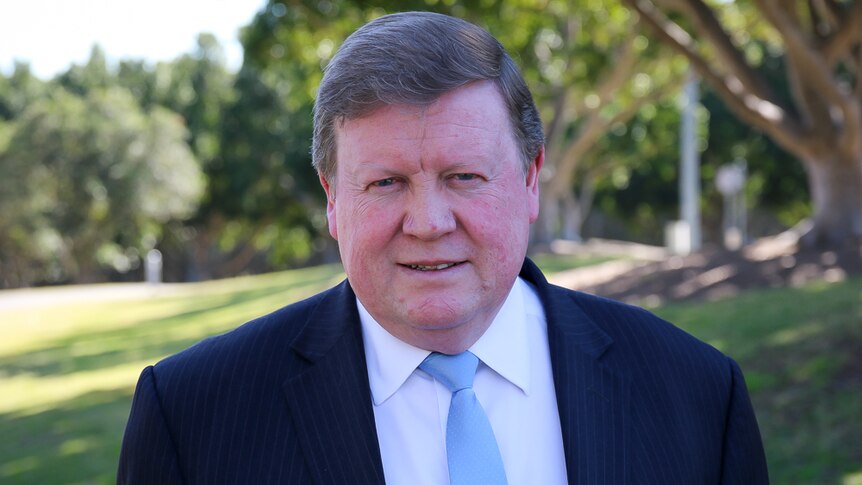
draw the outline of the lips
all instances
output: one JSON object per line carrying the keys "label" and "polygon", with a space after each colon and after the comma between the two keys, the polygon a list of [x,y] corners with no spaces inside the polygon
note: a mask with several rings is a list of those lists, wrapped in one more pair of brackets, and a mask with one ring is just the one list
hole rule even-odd
{"label": "lips", "polygon": [[455,266],[461,264],[461,262],[449,262],[451,263],[428,264],[404,264],[403,266],[407,267],[414,270],[423,271],[435,271],[444,270]]}

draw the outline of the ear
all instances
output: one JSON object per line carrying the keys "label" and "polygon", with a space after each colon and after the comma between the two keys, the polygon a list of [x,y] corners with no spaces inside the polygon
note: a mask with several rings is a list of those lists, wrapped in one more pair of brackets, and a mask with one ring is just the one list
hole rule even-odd
{"label": "ear", "polygon": [[329,232],[332,237],[336,240],[338,239],[337,234],[336,207],[335,209],[335,188],[326,180],[321,173],[319,177],[320,182],[326,194],[327,202],[327,217]]}
{"label": "ear", "polygon": [[531,224],[536,221],[538,217],[540,201],[539,192],[539,176],[544,163],[545,151],[544,146],[541,146],[535,158],[531,163],[528,169],[526,177],[526,183],[529,200],[529,212]]}

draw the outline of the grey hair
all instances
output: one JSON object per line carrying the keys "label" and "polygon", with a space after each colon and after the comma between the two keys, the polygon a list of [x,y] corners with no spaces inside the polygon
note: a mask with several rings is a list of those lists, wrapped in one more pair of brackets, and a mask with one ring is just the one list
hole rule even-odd
{"label": "grey hair", "polygon": [[530,92],[515,63],[499,42],[488,31],[461,19],[430,12],[404,12],[382,16],[368,23],[349,36],[326,67],[314,107],[314,130],[312,148],[313,165],[322,177],[333,183],[336,166],[336,125],[346,120],[361,118],[383,105],[399,104],[428,105],[445,93],[474,81],[491,80],[498,86],[508,112],[515,140],[521,151],[525,171],[538,154],[544,142],[542,124]]}

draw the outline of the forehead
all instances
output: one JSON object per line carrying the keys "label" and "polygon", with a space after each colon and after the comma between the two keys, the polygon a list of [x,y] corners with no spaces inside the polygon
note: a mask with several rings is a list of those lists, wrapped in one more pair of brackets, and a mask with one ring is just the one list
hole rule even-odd
{"label": "forehead", "polygon": [[391,104],[382,106],[360,118],[344,120],[336,127],[336,141],[339,161],[353,159],[361,152],[398,152],[405,149],[415,149],[418,145],[439,150],[451,145],[461,150],[486,150],[502,145],[509,145],[514,140],[508,114],[501,95],[496,85],[488,80],[469,84],[446,93],[428,105]]}

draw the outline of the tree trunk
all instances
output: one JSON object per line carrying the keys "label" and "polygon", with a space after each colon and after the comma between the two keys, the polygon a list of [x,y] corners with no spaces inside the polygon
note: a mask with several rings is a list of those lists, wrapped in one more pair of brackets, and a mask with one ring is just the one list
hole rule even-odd
{"label": "tree trunk", "polygon": [[216,214],[210,214],[202,224],[197,225],[195,235],[192,240],[192,248],[190,266],[187,276],[189,281],[204,281],[212,279],[214,275],[214,268],[217,264],[214,260],[214,249],[218,235],[222,230],[224,226],[224,218]]}
{"label": "tree trunk", "polygon": [[582,240],[581,235],[581,227],[583,223],[583,216],[580,204],[572,190],[563,195],[561,202],[562,208],[561,232],[560,237],[565,240],[576,241],[580,242]]}
{"label": "tree trunk", "polygon": [[559,201],[549,188],[548,184],[544,184],[540,189],[540,209],[538,218],[533,227],[533,231],[532,244],[539,246],[548,246],[552,240],[556,238],[559,225]]}
{"label": "tree trunk", "polygon": [[580,202],[571,190],[561,193],[552,190],[551,184],[546,184],[540,191],[541,197],[539,217],[534,226],[532,241],[534,245],[547,246],[555,239],[562,239],[580,241],[581,237],[580,232],[584,217]]}
{"label": "tree trunk", "polygon": [[802,244],[807,247],[830,248],[841,248],[862,242],[862,160],[852,160],[840,159],[824,160],[807,160],[805,166],[807,171],[813,206],[813,228],[802,238]]}

